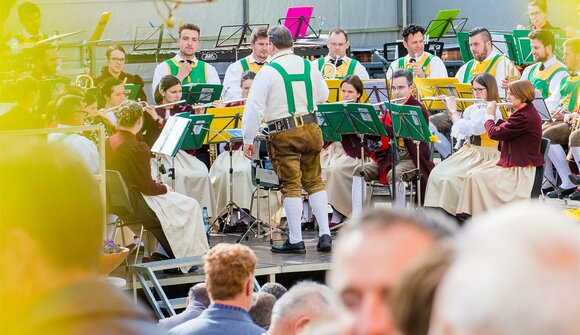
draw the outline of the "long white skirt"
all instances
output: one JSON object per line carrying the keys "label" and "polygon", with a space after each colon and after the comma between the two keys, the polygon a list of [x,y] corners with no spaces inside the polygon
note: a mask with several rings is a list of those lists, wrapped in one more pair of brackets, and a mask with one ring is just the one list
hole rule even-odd
{"label": "long white skirt", "polygon": [[[241,208],[249,209],[251,205],[252,195],[255,187],[252,183],[251,174],[251,161],[245,157],[242,150],[235,150],[232,155],[233,181],[233,201]],[[216,159],[212,165],[209,172],[210,179],[216,196],[216,202],[218,210],[222,210],[228,204],[230,190],[229,185],[229,152],[224,150]],[[272,192],[270,199],[271,212],[272,216],[270,219],[273,225],[277,226],[279,219],[279,212],[281,207],[280,192]],[[268,216],[267,198],[261,196],[267,196],[267,192],[263,191],[260,194],[260,219],[266,221]],[[251,214],[255,217],[257,213],[257,205],[254,198],[254,207]]]}
{"label": "long white skirt", "polygon": [[456,214],[460,195],[462,191],[464,182],[468,171],[490,161],[497,162],[500,154],[496,147],[486,147],[478,146],[466,143],[458,151],[436,166],[430,173],[426,190],[424,207],[438,207],[443,209],[452,215]]}
{"label": "long white skirt", "polygon": [[[209,249],[202,219],[202,211],[200,206],[196,200],[175,192],[169,192],[163,195],[151,196],[143,195],[146,202],[158,217],[164,232],[175,257],[179,258],[204,255]],[[190,266],[180,268],[183,273],[188,273]]]}
{"label": "long white skirt", "polygon": [[513,167],[509,168],[497,166],[497,160],[487,162],[467,172],[462,192],[459,199],[457,213],[462,213],[475,215],[500,206],[519,200],[530,199],[535,176],[536,167]]}
{"label": "long white skirt", "polygon": [[340,142],[334,142],[321,151],[321,166],[325,176],[325,186],[329,203],[334,209],[347,217],[352,217],[352,192],[353,174],[356,167],[360,165],[360,160],[348,156],[344,150]]}
{"label": "long white skirt", "polygon": [[[163,155],[161,157],[161,162],[167,170],[173,166],[175,169],[175,184],[174,191],[195,199],[201,207],[207,207],[208,212],[208,216],[212,217],[220,209],[216,209],[216,202],[214,192],[206,165],[198,159],[182,150],[179,150],[174,159],[172,157]],[[155,178],[157,173],[157,163],[155,159],[151,160],[153,178]],[[172,181],[166,173],[162,177],[162,182],[172,186]]]}

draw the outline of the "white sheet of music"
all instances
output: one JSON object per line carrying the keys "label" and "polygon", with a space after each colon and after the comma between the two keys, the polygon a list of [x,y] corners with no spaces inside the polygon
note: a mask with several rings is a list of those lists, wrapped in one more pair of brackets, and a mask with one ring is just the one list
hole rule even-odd
{"label": "white sheet of music", "polygon": [[168,118],[159,137],[158,138],[151,149],[151,152],[172,156],[177,152],[184,136],[185,131],[188,129],[191,119],[187,118],[173,116]]}

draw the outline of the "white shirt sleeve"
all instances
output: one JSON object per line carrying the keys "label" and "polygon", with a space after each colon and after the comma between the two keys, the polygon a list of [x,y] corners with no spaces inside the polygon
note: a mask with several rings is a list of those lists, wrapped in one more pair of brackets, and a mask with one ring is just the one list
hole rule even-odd
{"label": "white shirt sleeve", "polygon": [[387,72],[387,78],[390,83],[391,81],[394,73],[397,69],[397,60],[394,61],[389,64],[389,68]]}
{"label": "white shirt sleeve", "polygon": [[164,76],[169,74],[169,70],[168,66],[164,61],[156,66],[153,77],[151,87],[153,100],[154,98],[156,89],[159,83]]}
{"label": "white shirt sleeve", "polygon": [[456,78],[460,81],[458,82],[463,82],[463,78],[466,70],[467,65],[465,64],[463,64],[459,69],[455,75],[455,79]]}
{"label": "white shirt sleeve", "polygon": [[77,135],[71,143],[70,147],[74,150],[81,156],[88,166],[91,173],[96,174],[99,172],[99,155],[96,146],[93,142],[82,136]]}
{"label": "white shirt sleeve", "polygon": [[311,67],[311,78],[313,78],[313,88],[315,95],[313,98],[315,99],[314,104],[325,102],[327,101],[330,92],[327,84],[322,75],[316,67]]}
{"label": "white shirt sleeve", "polygon": [[430,78],[448,78],[448,75],[446,67],[444,63],[439,57],[435,56],[431,61],[430,74]]}
{"label": "white shirt sleeve", "polygon": [[549,104],[548,106],[548,100],[550,97],[546,99],[546,103],[549,110],[551,110],[555,108],[558,104],[561,97],[560,95],[561,83],[563,79],[569,76],[569,74],[565,71],[561,71],[554,75],[554,76],[550,82],[549,89],[551,95],[555,95],[557,91],[558,96],[560,96],[557,101],[554,102],[550,101],[550,103],[553,104],[552,108]]}
{"label": "white shirt sleeve", "polygon": [[224,97],[226,101],[234,100],[235,99],[239,99],[242,97],[241,84],[242,68],[239,60],[229,65],[226,71],[223,83],[224,91],[227,90],[227,91]]}
{"label": "white shirt sleeve", "polygon": [[362,62],[357,62],[356,66],[355,67],[355,75],[356,75],[361,79],[368,79],[370,78],[368,73],[365,67],[360,63]]}
{"label": "white shirt sleeve", "polygon": [[533,64],[528,66],[523,70],[521,78],[527,80],[529,80],[529,75],[533,66]]}
{"label": "white shirt sleeve", "polygon": [[214,66],[208,63],[206,63],[207,70],[207,74],[206,83],[209,84],[221,84],[221,83],[218,72],[217,71]]}
{"label": "white shirt sleeve", "polygon": [[272,73],[267,73],[273,71],[266,67],[258,72],[252,84],[246,103],[242,120],[242,124],[243,140],[244,144],[253,144],[255,138],[258,132],[259,126],[262,121],[268,97],[271,87],[271,80]]}
{"label": "white shirt sleeve", "polygon": [[[453,124],[451,133],[452,137],[459,139],[467,139],[473,135],[480,135],[486,132],[484,125],[488,119],[493,119],[493,117],[487,118],[488,115],[485,107],[479,107],[472,105],[464,112],[464,117]],[[498,106],[496,110],[495,120],[502,119],[501,111]]]}

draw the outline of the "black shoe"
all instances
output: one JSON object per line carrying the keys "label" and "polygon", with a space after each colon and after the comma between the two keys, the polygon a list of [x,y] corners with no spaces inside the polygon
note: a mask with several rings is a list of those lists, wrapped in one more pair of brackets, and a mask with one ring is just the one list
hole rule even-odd
{"label": "black shoe", "polygon": [[558,188],[558,190],[552,191],[547,193],[547,196],[550,198],[562,198],[571,194],[575,191],[576,191],[576,188],[564,189]]}
{"label": "black shoe", "polygon": [[310,231],[314,230],[314,221],[306,221],[301,223],[301,227],[302,231]]}
{"label": "black shoe", "polygon": [[577,190],[573,192],[569,197],[570,200],[580,200],[580,187],[579,189],[575,189]]}
{"label": "black shoe", "polygon": [[575,185],[580,185],[580,175],[573,174],[569,174],[569,180]]}
{"label": "black shoe", "polygon": [[327,252],[331,251],[332,247],[332,241],[331,236],[327,234],[323,234],[323,235],[319,237],[319,240],[317,246],[317,250],[320,251]]}
{"label": "black shoe", "polygon": [[155,252],[150,256],[150,260],[151,262],[167,260],[171,259],[171,258],[162,254]]}
{"label": "black shoe", "polygon": [[298,243],[291,244],[288,238],[282,245],[272,245],[271,250],[271,252],[276,253],[305,253],[306,251],[305,246],[303,241],[298,242]]}

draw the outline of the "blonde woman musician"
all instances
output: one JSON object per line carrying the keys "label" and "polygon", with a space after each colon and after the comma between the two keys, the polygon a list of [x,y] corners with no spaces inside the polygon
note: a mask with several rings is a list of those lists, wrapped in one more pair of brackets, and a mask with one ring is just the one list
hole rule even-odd
{"label": "blonde woman musician", "polygon": [[[473,168],[489,161],[496,161],[499,156],[498,142],[490,139],[486,132],[484,125],[486,119],[487,103],[476,103],[468,107],[463,114],[463,119],[456,110],[457,104],[456,99],[447,97],[446,102],[447,112],[453,123],[451,134],[457,141],[458,145],[462,139],[466,143],[455,153],[435,167],[431,172],[427,186],[424,207],[440,207],[454,216],[457,211],[457,206],[467,172]],[[499,97],[497,84],[495,78],[487,73],[477,75],[472,81],[473,91],[476,99],[488,101],[498,101]],[[501,119],[502,115],[500,110],[496,108],[496,119]]]}

